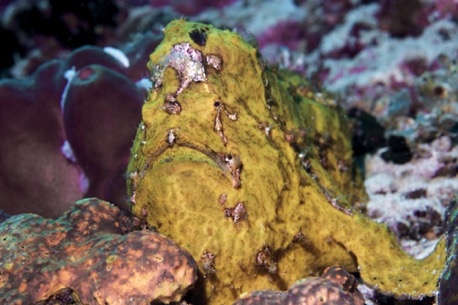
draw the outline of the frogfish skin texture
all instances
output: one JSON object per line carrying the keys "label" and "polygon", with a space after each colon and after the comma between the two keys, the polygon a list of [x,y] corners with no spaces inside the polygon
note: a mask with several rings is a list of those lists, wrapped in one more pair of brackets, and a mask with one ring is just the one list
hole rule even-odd
{"label": "frogfish skin texture", "polygon": [[324,95],[314,93],[310,85],[295,74],[266,66],[256,49],[236,33],[207,25],[176,20],[166,26],[164,39],[151,56],[149,64],[154,85],[142,110],[142,121],[138,129],[128,169],[128,185],[133,213],[189,251],[200,266],[201,280],[209,304],[230,304],[243,292],[266,289],[285,290],[297,280],[323,271],[326,267],[339,264],[350,272],[359,271],[365,283],[385,292],[402,297],[418,298],[435,293],[438,275],[444,264],[444,242],[439,243],[434,253],[424,260],[415,260],[401,250],[395,238],[385,226],[370,221],[358,211],[358,203],[364,201],[364,191],[360,180],[354,176],[351,151],[349,125],[343,112]]}

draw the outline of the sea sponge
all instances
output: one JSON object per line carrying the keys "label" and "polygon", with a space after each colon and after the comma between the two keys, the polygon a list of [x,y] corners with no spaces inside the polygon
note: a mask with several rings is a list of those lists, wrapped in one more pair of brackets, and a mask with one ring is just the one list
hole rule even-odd
{"label": "sea sponge", "polygon": [[56,220],[46,219],[34,214],[23,214],[12,217],[0,224],[0,303],[13,305],[28,304],[52,304],[64,299],[73,301],[77,304],[107,304],[114,305],[137,304],[146,304],[154,301],[168,303],[180,300],[193,285],[197,277],[197,270],[195,262],[189,254],[172,241],[161,235],[147,230],[129,232],[133,229],[130,220],[116,207],[106,202],[95,199],[87,199],[76,202],[72,209]]}
{"label": "sea sponge", "polygon": [[234,301],[241,292],[265,289],[285,290],[296,281],[312,274],[318,274],[327,266],[339,264],[351,272],[359,271],[365,283],[385,292],[399,296],[417,298],[435,293],[438,275],[444,264],[444,242],[440,243],[433,255],[422,261],[415,260],[401,250],[395,238],[384,225],[371,222],[356,209],[365,200],[363,188],[353,169],[349,125],[345,115],[325,94],[316,93],[311,86],[296,74],[267,67],[256,49],[236,33],[207,25],[177,20],[166,26],[164,39],[151,56],[149,64],[155,85],[143,107],[142,120],[137,132],[128,169],[128,186],[133,212],[189,251],[199,263],[206,298],[210,304],[227,304]]}

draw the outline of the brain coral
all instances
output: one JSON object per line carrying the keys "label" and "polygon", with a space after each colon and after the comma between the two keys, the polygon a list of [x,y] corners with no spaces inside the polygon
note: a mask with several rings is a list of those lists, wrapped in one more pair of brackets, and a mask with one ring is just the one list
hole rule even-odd
{"label": "brain coral", "polygon": [[229,304],[243,292],[265,289],[285,290],[297,280],[320,272],[327,266],[338,264],[351,272],[359,271],[365,283],[391,294],[416,298],[435,293],[437,278],[444,263],[444,242],[440,243],[434,254],[422,261],[414,259],[401,250],[395,238],[385,226],[371,222],[353,207],[363,198],[362,187],[353,174],[349,127],[346,117],[325,95],[315,94],[309,85],[297,75],[266,66],[255,48],[236,33],[206,25],[177,20],[166,26],[164,39],[151,56],[149,65],[155,85],[143,107],[142,119],[131,154],[128,170],[128,184],[134,214],[146,217],[147,222],[188,250],[199,263],[205,294],[211,304]]}
{"label": "brain coral", "polygon": [[0,303],[13,305],[26,304],[58,304],[62,300],[73,301],[77,304],[108,304],[112,305],[139,304],[148,304],[153,301],[167,303],[180,300],[187,291],[192,287],[197,276],[195,262],[189,254],[172,241],[159,234],[149,231],[131,231],[132,227],[128,218],[122,214],[118,208],[108,203],[94,199],[85,199],[76,203],[72,209],[56,220],[45,219],[33,214],[23,214],[12,217],[0,224]]}

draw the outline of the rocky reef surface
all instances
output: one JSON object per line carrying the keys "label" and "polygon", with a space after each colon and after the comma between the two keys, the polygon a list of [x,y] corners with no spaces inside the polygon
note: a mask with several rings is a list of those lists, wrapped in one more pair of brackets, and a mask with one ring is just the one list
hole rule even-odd
{"label": "rocky reef surface", "polygon": [[286,304],[290,305],[297,304],[302,304],[313,305],[317,304],[338,305],[364,305],[364,299],[360,291],[356,288],[357,284],[355,277],[339,266],[325,268],[321,277],[312,277],[303,279],[296,282],[287,292],[269,291],[255,291],[248,294],[242,295],[240,300],[233,305],[256,305],[265,304],[276,305]]}
{"label": "rocky reef surface", "polygon": [[193,285],[197,275],[194,261],[190,255],[171,240],[159,234],[147,230],[133,231],[133,223],[117,207],[97,199],[85,199],[74,204],[72,209],[56,220],[45,219],[35,214],[22,214],[9,218],[0,225],[0,299],[3,304],[50,304],[67,294],[76,304],[148,304],[154,302],[167,303],[179,301]]}

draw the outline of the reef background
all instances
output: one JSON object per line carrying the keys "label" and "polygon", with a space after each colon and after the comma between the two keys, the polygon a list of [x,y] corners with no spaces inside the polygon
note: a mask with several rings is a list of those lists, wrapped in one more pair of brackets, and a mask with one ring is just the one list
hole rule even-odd
{"label": "reef background", "polygon": [[445,210],[458,190],[457,170],[458,94],[458,2],[454,0],[415,0],[241,1],[120,1],[102,0],[78,1],[1,1],[0,54],[0,203],[0,218],[28,211],[56,219],[77,200],[86,197],[98,197],[127,209],[124,175],[146,90],[150,84],[146,64],[149,55],[162,38],[162,29],[171,19],[182,18],[236,30],[251,41],[257,41],[262,54],[270,63],[299,72],[315,86],[316,90],[334,98],[336,103],[344,107],[353,121],[353,149],[364,176],[368,196],[367,213],[373,219],[387,224],[408,252],[417,257],[425,257],[443,232]]}

